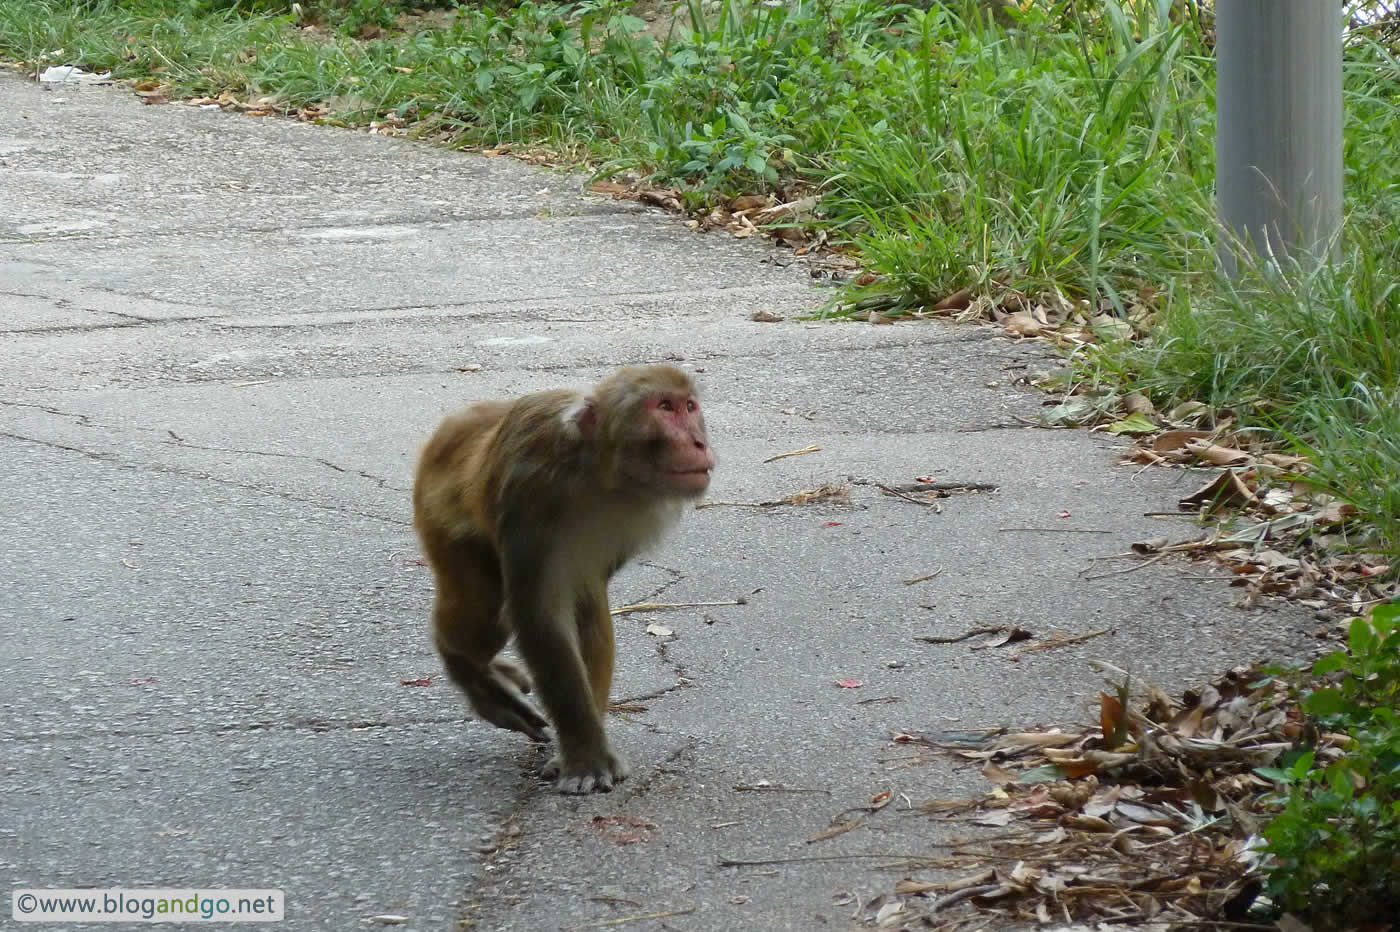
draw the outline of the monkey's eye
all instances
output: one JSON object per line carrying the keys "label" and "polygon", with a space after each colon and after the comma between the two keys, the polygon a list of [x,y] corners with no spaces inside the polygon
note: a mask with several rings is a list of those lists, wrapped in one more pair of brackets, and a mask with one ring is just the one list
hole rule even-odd
{"label": "monkey's eye", "polygon": [[657,406],[659,410],[668,411],[674,411],[674,405],[670,399],[662,399],[658,402]]}
{"label": "monkey's eye", "polygon": [[687,400],[687,412],[693,413],[698,410],[698,404],[693,400]]}

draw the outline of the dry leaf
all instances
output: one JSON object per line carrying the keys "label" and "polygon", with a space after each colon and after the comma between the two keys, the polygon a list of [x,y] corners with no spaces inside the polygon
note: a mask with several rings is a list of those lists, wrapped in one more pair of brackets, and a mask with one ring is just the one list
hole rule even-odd
{"label": "dry leaf", "polygon": [[1058,732],[1021,732],[1003,736],[996,739],[996,747],[1016,747],[1037,748],[1056,747],[1070,744],[1078,740],[1076,735]]}
{"label": "dry leaf", "polygon": [[1113,767],[1132,762],[1137,759],[1134,753],[1088,750],[1082,751],[1066,748],[1045,748],[1043,752],[1046,758],[1052,762],[1063,767],[1085,764],[1094,765],[1095,770],[1099,767]]}
{"label": "dry leaf", "polygon": [[897,882],[894,892],[898,895],[916,895],[943,890],[943,884],[921,881],[905,878]]}
{"label": "dry leaf", "polygon": [[1195,492],[1178,501],[1181,509],[1192,510],[1203,505],[1212,511],[1218,507],[1257,504],[1258,499],[1233,470],[1225,470]]}
{"label": "dry leaf", "polygon": [[1109,433],[1118,434],[1145,434],[1155,432],[1159,426],[1143,413],[1133,413],[1108,425],[1106,429]]}
{"label": "dry leaf", "polygon": [[1209,419],[1211,412],[1209,407],[1200,401],[1187,401],[1173,408],[1168,414],[1169,419],[1178,423],[1198,423]]}
{"label": "dry leaf", "polygon": [[1314,517],[1317,524],[1340,524],[1357,512],[1355,506],[1345,502],[1333,501],[1324,506]]}
{"label": "dry leaf", "polygon": [[733,212],[748,211],[767,207],[770,199],[765,195],[750,194],[738,196],[732,199],[729,206]]}
{"label": "dry leaf", "polygon": [[675,192],[670,189],[644,189],[638,192],[639,199],[652,205],[679,212],[681,208],[681,204]]}
{"label": "dry leaf", "polygon": [[798,505],[807,505],[817,503],[823,503],[845,504],[849,503],[849,488],[843,486],[825,485],[814,489],[799,491],[788,496],[781,501],[785,504]]}
{"label": "dry leaf", "polygon": [[1100,727],[1106,741],[1117,733],[1120,725],[1123,721],[1124,709],[1119,699],[1104,692],[1100,691],[1099,695],[1100,715]]}
{"label": "dry leaf", "polygon": [[[962,758],[982,760],[996,754],[993,774],[1019,772],[1016,782],[1000,782],[982,800],[973,822],[998,826],[1021,822],[1015,831],[997,834],[963,856],[976,861],[985,857],[998,867],[972,880],[965,896],[939,896],[939,919],[970,928],[992,922],[991,915],[941,914],[960,903],[968,910],[1095,927],[1131,916],[1147,919],[1162,914],[1218,918],[1225,902],[1248,908],[1258,854],[1244,836],[1258,839],[1262,799],[1277,787],[1253,773],[1255,767],[1275,764],[1301,734],[1295,699],[1279,681],[1261,682],[1256,669],[1239,667],[1212,684],[1184,695],[1184,708],[1154,685],[1139,689],[1131,710],[1109,690],[1100,696],[1099,724],[1074,734],[1032,732],[986,739],[977,753],[925,739],[930,746]],[[1105,733],[1126,728],[1141,736],[1137,744],[1119,752],[1100,750]],[[936,818],[969,811],[965,801],[929,801],[918,810]],[[906,878],[897,895],[913,897],[954,890]],[[1314,737],[1319,756],[1342,753],[1325,733]],[[1127,674],[1109,664],[1094,664],[1116,679]],[[1252,557],[1273,566],[1279,559],[1265,550]]]}
{"label": "dry leaf", "polygon": [[972,292],[967,289],[962,289],[942,299],[933,305],[932,309],[934,312],[961,311],[966,310],[972,303]]}
{"label": "dry leaf", "polygon": [[1146,396],[1138,392],[1132,392],[1124,396],[1123,403],[1124,410],[1131,414],[1140,414],[1146,417],[1150,417],[1156,413],[1154,405]]}
{"label": "dry leaf", "polygon": [[1213,436],[1213,432],[1196,430],[1167,430],[1153,438],[1152,447],[1153,451],[1159,454],[1163,454],[1178,451],[1185,451],[1187,443],[1193,440],[1205,439]]}
{"label": "dry leaf", "polygon": [[1249,454],[1239,450],[1211,443],[1204,440],[1190,440],[1185,443],[1185,449],[1197,457],[1216,466],[1231,467],[1247,465],[1253,461],[1253,457]]}
{"label": "dry leaf", "polygon": [[1094,336],[1106,340],[1128,340],[1134,336],[1133,324],[1109,314],[1100,314],[1090,320],[1089,325]]}
{"label": "dry leaf", "polygon": [[1140,447],[1136,447],[1129,451],[1119,460],[1120,464],[1159,465],[1167,464],[1169,460],[1149,450]]}
{"label": "dry leaf", "polygon": [[1110,815],[1118,804],[1123,788],[1119,786],[1110,786],[1095,794],[1090,798],[1082,803],[1081,810],[1084,815],[1101,818]]}
{"label": "dry leaf", "polygon": [[618,845],[625,845],[650,841],[655,837],[659,830],[655,823],[631,815],[615,815],[611,816],[594,816],[590,821],[590,825],[601,837]]}
{"label": "dry leaf", "polygon": [[1095,833],[1108,833],[1114,831],[1114,826],[1105,820],[1080,814],[1070,814],[1065,817],[1064,823],[1067,827]]}
{"label": "dry leaf", "polygon": [[1301,470],[1307,466],[1308,462],[1304,457],[1277,453],[1264,453],[1259,456],[1259,460],[1286,470]]}
{"label": "dry leaf", "polygon": [[800,198],[792,201],[763,208],[754,213],[754,217],[761,223],[770,223],[776,220],[789,217],[795,220],[802,220],[811,214],[817,205],[819,198],[814,195]]}
{"label": "dry leaf", "polygon": [[1024,311],[1018,311],[1007,316],[1002,322],[1005,331],[1011,335],[1023,337],[1031,337],[1038,336],[1044,328],[1042,324],[1034,318],[1031,314]]}
{"label": "dry leaf", "polygon": [[1126,802],[1120,802],[1117,806],[1115,811],[1127,819],[1140,824],[1169,826],[1175,824],[1176,819],[1160,810],[1154,808]]}
{"label": "dry leaf", "polygon": [[874,919],[878,927],[882,926],[889,920],[895,917],[904,910],[903,904],[897,901],[891,901],[880,907],[876,913]]}
{"label": "dry leaf", "polygon": [[756,310],[750,316],[750,320],[757,322],[772,323],[780,322],[784,320],[783,316],[768,310]]}
{"label": "dry leaf", "polygon": [[792,226],[771,228],[767,232],[773,238],[786,243],[790,246],[797,247],[803,246],[810,240],[811,236],[808,231],[800,227]]}

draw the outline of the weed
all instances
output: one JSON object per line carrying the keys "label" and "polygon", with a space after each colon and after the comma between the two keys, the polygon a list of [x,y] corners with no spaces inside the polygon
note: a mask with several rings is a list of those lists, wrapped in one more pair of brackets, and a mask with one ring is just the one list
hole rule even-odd
{"label": "weed", "polygon": [[1352,739],[1346,756],[1320,761],[1312,750],[1300,749],[1276,768],[1260,768],[1259,774],[1280,784],[1287,796],[1282,810],[1264,830],[1271,861],[1266,865],[1268,894],[1280,908],[1307,916],[1318,929],[1356,928],[1379,917],[1394,916],[1400,904],[1400,774],[1400,646],[1400,603],[1375,607],[1369,619],[1357,618],[1350,623],[1347,650],[1326,655],[1314,664],[1312,675],[1330,680],[1305,694],[1302,708],[1323,727],[1347,734]]}

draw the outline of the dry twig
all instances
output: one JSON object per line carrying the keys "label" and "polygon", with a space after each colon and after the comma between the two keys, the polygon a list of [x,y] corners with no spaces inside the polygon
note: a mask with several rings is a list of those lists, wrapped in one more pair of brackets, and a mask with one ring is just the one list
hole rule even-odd
{"label": "dry twig", "polygon": [[821,446],[817,444],[812,444],[808,446],[794,450],[777,454],[762,461],[763,465],[785,458],[804,455],[821,451]]}
{"label": "dry twig", "polygon": [[645,602],[629,604],[611,609],[611,614],[615,616],[637,612],[653,612],[687,608],[735,606],[746,604],[746,599],[741,598],[733,600],[667,603],[653,602]]}
{"label": "dry twig", "polygon": [[959,642],[978,635],[996,633],[1006,630],[1006,626],[981,626],[970,629],[961,635],[947,636],[925,635],[914,636],[916,640],[939,644]]}
{"label": "dry twig", "polygon": [[1042,651],[1056,649],[1062,647],[1085,642],[1094,638],[1111,632],[1113,628],[1103,628],[1083,634],[1059,638],[1054,638],[1023,648],[1015,653],[1012,657],[1018,657],[1022,654],[1034,651]]}
{"label": "dry twig", "polygon": [[908,586],[933,579],[940,575],[943,571],[943,567],[939,567],[938,569],[930,573],[920,575],[912,577],[903,581],[904,585]]}

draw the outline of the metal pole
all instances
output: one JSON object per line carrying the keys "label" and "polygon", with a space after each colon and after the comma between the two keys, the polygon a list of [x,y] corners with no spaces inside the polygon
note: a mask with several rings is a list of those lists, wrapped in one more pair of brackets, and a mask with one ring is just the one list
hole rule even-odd
{"label": "metal pole", "polygon": [[1310,254],[1322,259],[1342,220],[1342,9],[1335,0],[1217,0],[1216,9],[1217,103],[1217,205],[1222,228],[1218,254],[1226,275],[1235,275],[1237,257],[1232,238],[1237,237],[1258,253],[1269,256]]}

